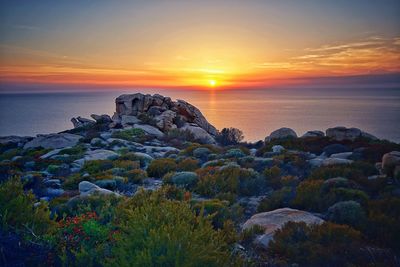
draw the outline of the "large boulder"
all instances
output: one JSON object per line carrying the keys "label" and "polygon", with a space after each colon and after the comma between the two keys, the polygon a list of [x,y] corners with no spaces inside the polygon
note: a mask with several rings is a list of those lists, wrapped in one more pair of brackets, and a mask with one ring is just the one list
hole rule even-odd
{"label": "large boulder", "polygon": [[91,116],[96,122],[97,123],[111,123],[112,121],[111,117],[109,115],[105,114],[99,115],[95,114],[91,114]]}
{"label": "large boulder", "polygon": [[[116,100],[116,111],[115,118],[119,118],[124,115],[137,116],[144,114],[155,119],[157,126],[160,130],[167,131],[176,127],[180,128],[186,123],[191,123],[195,124],[214,137],[218,133],[215,127],[210,124],[205,118],[198,108],[182,100],[172,101],[171,98],[162,96],[158,94],[153,95],[137,93],[138,94],[127,94],[119,96]],[[180,125],[177,125],[178,120]]]}
{"label": "large boulder", "polygon": [[174,120],[176,116],[176,112],[175,112],[171,110],[167,110],[155,117],[157,127],[162,130],[165,131],[166,131],[173,129],[178,127],[174,124]]}
{"label": "large boulder", "polygon": [[139,124],[135,124],[134,127],[135,128],[141,129],[149,135],[151,135],[160,138],[164,136],[164,133],[162,132],[158,129],[157,128],[150,125],[144,124],[143,125]]}
{"label": "large boulder", "polygon": [[136,116],[126,115],[122,115],[121,118],[120,123],[125,127],[129,125],[133,125],[141,122]]}
{"label": "large boulder", "polygon": [[333,154],[343,153],[347,152],[351,152],[351,149],[348,147],[344,145],[340,144],[331,144],[329,145],[328,145],[323,148],[323,152],[324,152],[326,156],[331,156]]}
{"label": "large boulder", "polygon": [[313,131],[308,131],[300,137],[303,137],[301,138],[316,137],[324,137],[325,135],[325,133],[321,131],[317,130],[311,130]]}
{"label": "large boulder", "polygon": [[73,124],[74,128],[78,128],[82,127],[91,126],[95,124],[96,122],[92,120],[78,116],[78,117],[70,119]]}
{"label": "large boulder", "polygon": [[84,157],[85,162],[86,161],[93,160],[110,160],[118,158],[119,155],[116,153],[112,151],[103,149],[97,149],[99,150],[87,151]]}
{"label": "large boulder", "polygon": [[297,138],[297,135],[295,131],[289,128],[287,128],[283,127],[272,132],[269,136],[265,138],[266,143],[275,139],[295,138]]}
{"label": "large boulder", "polygon": [[32,148],[41,147],[48,149],[55,149],[75,146],[79,141],[82,137],[83,136],[67,133],[59,133],[57,134],[39,135],[35,138],[24,145],[24,149]]}
{"label": "large boulder", "polygon": [[81,181],[78,186],[81,198],[82,197],[84,197],[89,196],[94,194],[103,195],[110,195],[121,196],[117,193],[106,189],[104,189],[94,184],[87,181]]}
{"label": "large boulder", "polygon": [[353,141],[359,137],[363,137],[375,140],[377,139],[376,137],[357,128],[348,128],[341,126],[337,126],[339,127],[329,128],[326,131],[326,136],[331,138],[332,139],[338,141],[348,140]]}
{"label": "large boulder", "polygon": [[22,146],[27,142],[32,139],[32,137],[24,136],[2,136],[4,137],[0,137],[0,144],[3,145],[11,144],[15,144],[18,146]]}
{"label": "large boulder", "polygon": [[320,224],[324,222],[324,220],[308,212],[289,208],[281,208],[273,211],[260,213],[253,215],[250,219],[246,221],[242,227],[243,230],[249,229],[256,225],[260,226],[264,229],[264,233],[256,238],[255,242],[262,246],[266,248],[272,239],[274,234],[278,229],[282,228],[284,224],[290,221],[295,222],[304,222],[307,224]]}
{"label": "large boulder", "polygon": [[382,168],[385,173],[393,177],[397,177],[400,173],[400,152],[398,151],[393,151],[383,155],[382,160]]}
{"label": "large boulder", "polygon": [[216,142],[213,136],[210,135],[207,131],[202,128],[192,124],[186,124],[180,129],[185,130],[187,130],[192,133],[196,140],[200,141],[201,143],[208,144],[216,144]]}

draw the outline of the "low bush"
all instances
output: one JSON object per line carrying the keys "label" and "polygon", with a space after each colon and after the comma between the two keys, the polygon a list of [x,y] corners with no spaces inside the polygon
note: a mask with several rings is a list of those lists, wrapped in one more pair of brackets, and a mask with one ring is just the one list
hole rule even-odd
{"label": "low bush", "polygon": [[199,161],[195,159],[191,158],[187,158],[179,162],[177,166],[177,170],[182,171],[194,171],[199,168]]}
{"label": "low bush", "polygon": [[90,174],[94,174],[108,170],[114,167],[113,161],[109,160],[92,160],[90,161],[85,161],[81,171],[84,172],[86,172]]}
{"label": "low bush", "polygon": [[363,209],[359,203],[351,200],[352,201],[345,201],[339,202],[328,208],[327,217],[330,221],[341,224],[347,224],[353,226],[360,226],[364,224],[366,218],[365,213]]}
{"label": "low bush", "polygon": [[400,198],[386,198],[388,199],[374,200],[370,200],[368,203],[368,213],[367,217],[368,222],[364,232],[368,237],[370,239],[377,244],[384,247],[392,248],[396,253],[400,253],[400,228],[399,224],[400,218]]}
{"label": "low bush", "polygon": [[272,240],[269,244],[267,252],[273,258],[288,265],[296,263],[302,266],[369,266],[371,260],[360,250],[364,245],[361,233],[345,225],[339,225],[331,223],[324,223],[320,225],[308,225],[303,222],[288,222],[279,230],[277,230]]}
{"label": "low bush", "polygon": [[290,187],[285,187],[273,192],[262,200],[259,205],[257,209],[258,212],[265,212],[270,211],[281,208],[288,207],[293,199],[295,194],[294,189]]}
{"label": "low bush", "polygon": [[232,166],[227,165],[220,167],[210,167],[199,169],[197,172],[199,176],[199,181],[195,190],[200,194],[213,197],[220,193],[232,193],[238,195],[256,195],[262,192],[265,188],[265,181],[258,173],[251,169],[244,169],[234,165]]}
{"label": "low bush", "polygon": [[126,177],[127,177],[129,182],[136,183],[140,183],[145,179],[147,178],[147,174],[146,171],[139,169],[134,169],[132,170],[131,170],[126,173]]}
{"label": "low bush", "polygon": [[263,173],[266,180],[267,184],[275,189],[281,187],[280,174],[281,176],[281,170],[278,166],[274,166],[270,168],[266,168]]}
{"label": "low bush", "polygon": [[171,172],[176,171],[177,167],[177,165],[174,159],[168,158],[163,158],[159,159],[156,159],[151,162],[148,167],[147,170],[148,175],[151,177],[161,178],[162,177],[169,172]]}
{"label": "low bush", "polygon": [[212,223],[215,228],[222,229],[224,225],[224,222],[228,220],[233,221],[239,221],[243,214],[243,209],[239,205],[229,206],[229,202],[216,199],[207,200],[198,202],[193,205],[193,208],[196,212],[197,215],[204,211],[204,215],[210,216]]}
{"label": "low bush", "polygon": [[114,266],[190,266],[194,263],[198,266],[228,266],[231,259],[230,256],[229,247],[224,236],[221,232],[214,230],[209,220],[201,215],[196,215],[190,208],[188,203],[165,199],[157,193],[140,193],[118,208],[122,214],[119,221],[121,230],[116,238],[117,241],[112,250],[112,256],[107,265]]}
{"label": "low bush", "polygon": [[307,180],[300,183],[296,189],[296,196],[293,201],[292,204],[296,207],[303,209],[315,211],[323,211],[324,205],[322,200],[323,198],[321,194],[321,189],[323,184],[323,180]]}
{"label": "low bush", "polygon": [[105,258],[109,255],[110,248],[113,244],[114,239],[113,236],[115,232],[110,225],[101,224],[97,215],[95,212],[88,212],[78,216],[72,217],[68,217],[60,221],[58,227],[58,232],[55,237],[57,241],[57,249],[62,261],[63,265],[68,266],[102,266]]}
{"label": "low bush", "polygon": [[229,128],[223,128],[219,134],[217,135],[216,140],[218,143],[224,146],[231,145],[235,145],[239,143],[243,140],[244,136],[242,131],[236,128],[231,128],[233,127]]}
{"label": "low bush", "polygon": [[20,234],[25,239],[40,241],[45,234],[51,233],[55,225],[53,220],[50,219],[50,212],[46,203],[44,202],[37,203],[34,195],[30,192],[25,193],[23,189],[23,185],[18,177],[14,177],[0,184],[0,223],[2,231],[8,231]]}
{"label": "low bush", "polygon": [[112,137],[129,141],[134,141],[141,138],[145,136],[145,132],[141,129],[137,128],[133,128],[131,129],[116,131],[112,134]]}

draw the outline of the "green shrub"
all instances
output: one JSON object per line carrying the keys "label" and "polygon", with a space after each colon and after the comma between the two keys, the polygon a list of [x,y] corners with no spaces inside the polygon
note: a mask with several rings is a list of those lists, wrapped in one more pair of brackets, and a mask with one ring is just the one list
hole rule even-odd
{"label": "green shrub", "polygon": [[328,208],[327,216],[330,221],[341,224],[347,224],[353,226],[359,226],[363,224],[365,219],[365,213],[363,209],[359,203],[351,200],[352,201],[345,201],[339,202]]}
{"label": "green shrub", "polygon": [[245,152],[244,154],[241,149],[235,148],[233,149],[229,149],[224,155],[225,158],[240,158],[245,156]]}
{"label": "green shrub", "polygon": [[242,131],[236,128],[231,128],[223,128],[219,134],[217,135],[216,140],[219,144],[226,146],[227,145],[234,145],[240,143],[243,139],[244,138],[243,133]]}
{"label": "green shrub", "polygon": [[147,169],[147,172],[150,177],[154,177],[159,178],[163,177],[166,173],[176,171],[177,167],[177,165],[174,159],[166,158],[162,158],[160,159],[156,159],[152,161],[149,165]]}
{"label": "green shrub", "polygon": [[178,173],[173,173],[168,177],[164,179],[167,180],[167,181],[179,187],[183,187],[188,189],[193,188],[196,184],[198,180],[198,175],[194,172],[176,172]]}
{"label": "green shrub", "polygon": [[276,189],[277,187],[278,189],[281,185],[280,178],[281,173],[281,169],[277,166],[274,166],[270,168],[266,168],[263,173],[268,185]]}
{"label": "green shrub", "polygon": [[114,167],[113,161],[109,160],[93,160],[89,161],[85,161],[85,162],[82,169],[83,172],[87,172],[90,174],[94,174],[108,170]]}
{"label": "green shrub", "polygon": [[0,184],[0,219],[1,229],[4,231],[11,231],[20,234],[27,239],[39,239],[44,235],[51,232],[55,226],[53,221],[50,218],[50,212],[45,202],[40,202],[39,206],[34,204],[37,202],[34,195],[30,192],[25,193],[23,189],[23,185],[18,177],[14,177]]}
{"label": "green shrub", "polygon": [[239,239],[240,240],[242,244],[251,244],[254,240],[255,237],[259,235],[264,234],[265,230],[263,227],[257,224],[256,224],[251,227],[246,229],[241,232]]}
{"label": "green shrub", "polygon": [[58,154],[61,155],[65,154],[72,155],[77,155],[82,156],[86,151],[87,150],[85,146],[81,145],[77,145],[71,148],[62,149]]}
{"label": "green shrub", "polygon": [[310,175],[310,179],[322,179],[326,180],[331,178],[340,177],[348,178],[357,182],[361,181],[372,175],[377,174],[377,170],[373,164],[362,162],[355,162],[348,165],[342,165],[324,166],[314,169]]}
{"label": "green shrub", "polygon": [[123,160],[114,160],[113,163],[113,167],[116,168],[120,168],[124,169],[128,171],[135,169],[139,169],[140,167],[140,163],[139,161]]}
{"label": "green shrub", "polygon": [[228,165],[217,168],[215,167],[200,168],[197,172],[199,176],[199,181],[195,190],[197,192],[204,195],[213,197],[220,193],[231,193],[239,195],[255,195],[260,193],[265,187],[265,181],[260,177],[258,173],[251,169],[244,169],[234,165]]}
{"label": "green shrub", "polygon": [[57,244],[57,250],[61,258],[63,265],[68,266],[100,266],[103,264],[104,260],[109,254],[110,248],[113,242],[113,228],[109,225],[101,224],[97,215],[95,212],[89,212],[75,217],[67,217],[59,222],[58,231],[56,236]]}
{"label": "green shrub", "polygon": [[200,215],[196,215],[190,208],[188,203],[175,201],[166,199],[157,193],[139,193],[120,207],[121,217],[119,219],[121,231],[117,237],[117,241],[112,251],[112,259],[108,261],[108,265],[113,266],[192,266],[194,262],[198,266],[224,266],[229,265],[230,255],[228,246],[222,233],[214,230],[209,220]]}
{"label": "green shrub", "polygon": [[136,183],[140,183],[145,179],[147,178],[147,172],[140,169],[135,169],[127,172],[126,175],[128,179],[129,182]]}
{"label": "green shrub", "polygon": [[288,207],[294,196],[294,190],[290,187],[285,187],[273,192],[268,196],[261,201],[257,209],[258,212],[265,212],[274,210],[280,208]]}
{"label": "green shrub", "polygon": [[141,137],[145,136],[145,132],[141,129],[137,128],[132,128],[127,130],[115,131],[112,135],[112,137],[129,141],[134,141]]}
{"label": "green shrub", "polygon": [[326,194],[322,194],[323,198],[322,201],[324,205],[324,208],[326,208],[333,204],[337,202],[343,201],[347,201],[352,200],[357,202],[364,206],[365,206],[369,198],[367,194],[364,192],[360,190],[355,189],[339,188],[334,188]]}
{"label": "green shrub", "polygon": [[269,244],[267,252],[271,257],[283,262],[287,265],[296,263],[302,266],[369,266],[370,259],[364,255],[360,249],[363,245],[361,233],[345,225],[339,225],[331,223],[324,223],[320,225],[312,225],[308,226],[303,222],[287,222],[281,229],[276,231],[272,241]]}
{"label": "green shrub", "polygon": [[[96,194],[82,198],[74,198],[68,201],[57,201],[57,199],[53,199],[51,202],[51,205],[60,218],[65,217],[76,217],[87,213],[94,212],[96,213],[98,221],[103,224],[107,224],[111,222],[115,217],[115,212],[118,205],[122,200],[122,199],[111,194],[109,195],[99,195]],[[57,203],[53,203],[54,200]]]}
{"label": "green shrub", "polygon": [[177,166],[177,170],[182,171],[194,171],[199,168],[199,161],[195,159],[191,158],[187,158],[179,162]]}
{"label": "green shrub", "polygon": [[201,201],[194,204],[193,207],[197,214],[200,214],[200,212],[204,211],[204,215],[210,216],[213,226],[220,229],[223,228],[224,222],[228,220],[234,221],[232,220],[238,221],[242,216],[242,209],[237,206],[229,207],[229,203],[227,201],[223,201],[216,199],[211,199],[209,200]]}
{"label": "green shrub", "polygon": [[296,189],[296,196],[293,201],[293,205],[302,209],[310,210],[315,211],[322,211],[324,207],[323,202],[323,198],[321,194],[321,190],[324,180],[306,180],[301,182]]}
{"label": "green shrub", "polygon": [[386,247],[392,248],[396,253],[400,253],[400,229],[399,225],[400,217],[400,198],[386,198],[388,199],[374,200],[370,200],[368,203],[368,221],[367,226],[364,232],[371,240],[381,246]]}

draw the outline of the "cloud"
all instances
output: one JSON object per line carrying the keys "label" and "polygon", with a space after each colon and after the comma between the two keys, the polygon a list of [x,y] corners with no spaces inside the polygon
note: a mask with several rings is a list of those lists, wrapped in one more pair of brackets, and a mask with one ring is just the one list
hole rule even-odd
{"label": "cloud", "polygon": [[328,44],[313,48],[306,48],[303,53],[287,59],[288,60],[273,62],[264,62],[256,64],[256,68],[273,71],[291,71],[296,74],[300,71],[321,73],[328,74],[345,74],[349,75],[356,74],[362,74],[378,72],[400,72],[400,37],[396,37],[387,39],[377,36],[371,36],[365,39],[346,43]]}

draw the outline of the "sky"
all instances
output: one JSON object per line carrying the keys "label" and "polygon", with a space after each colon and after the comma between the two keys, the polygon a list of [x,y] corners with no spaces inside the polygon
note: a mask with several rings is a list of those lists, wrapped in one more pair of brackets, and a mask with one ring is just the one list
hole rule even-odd
{"label": "sky", "polygon": [[76,87],[105,88],[137,87],[215,89],[295,87],[364,86],[400,87],[400,0],[365,1],[349,0],[323,1],[319,0],[231,1],[125,1],[79,0],[59,1],[0,0],[0,90],[24,88],[72,88]]}

